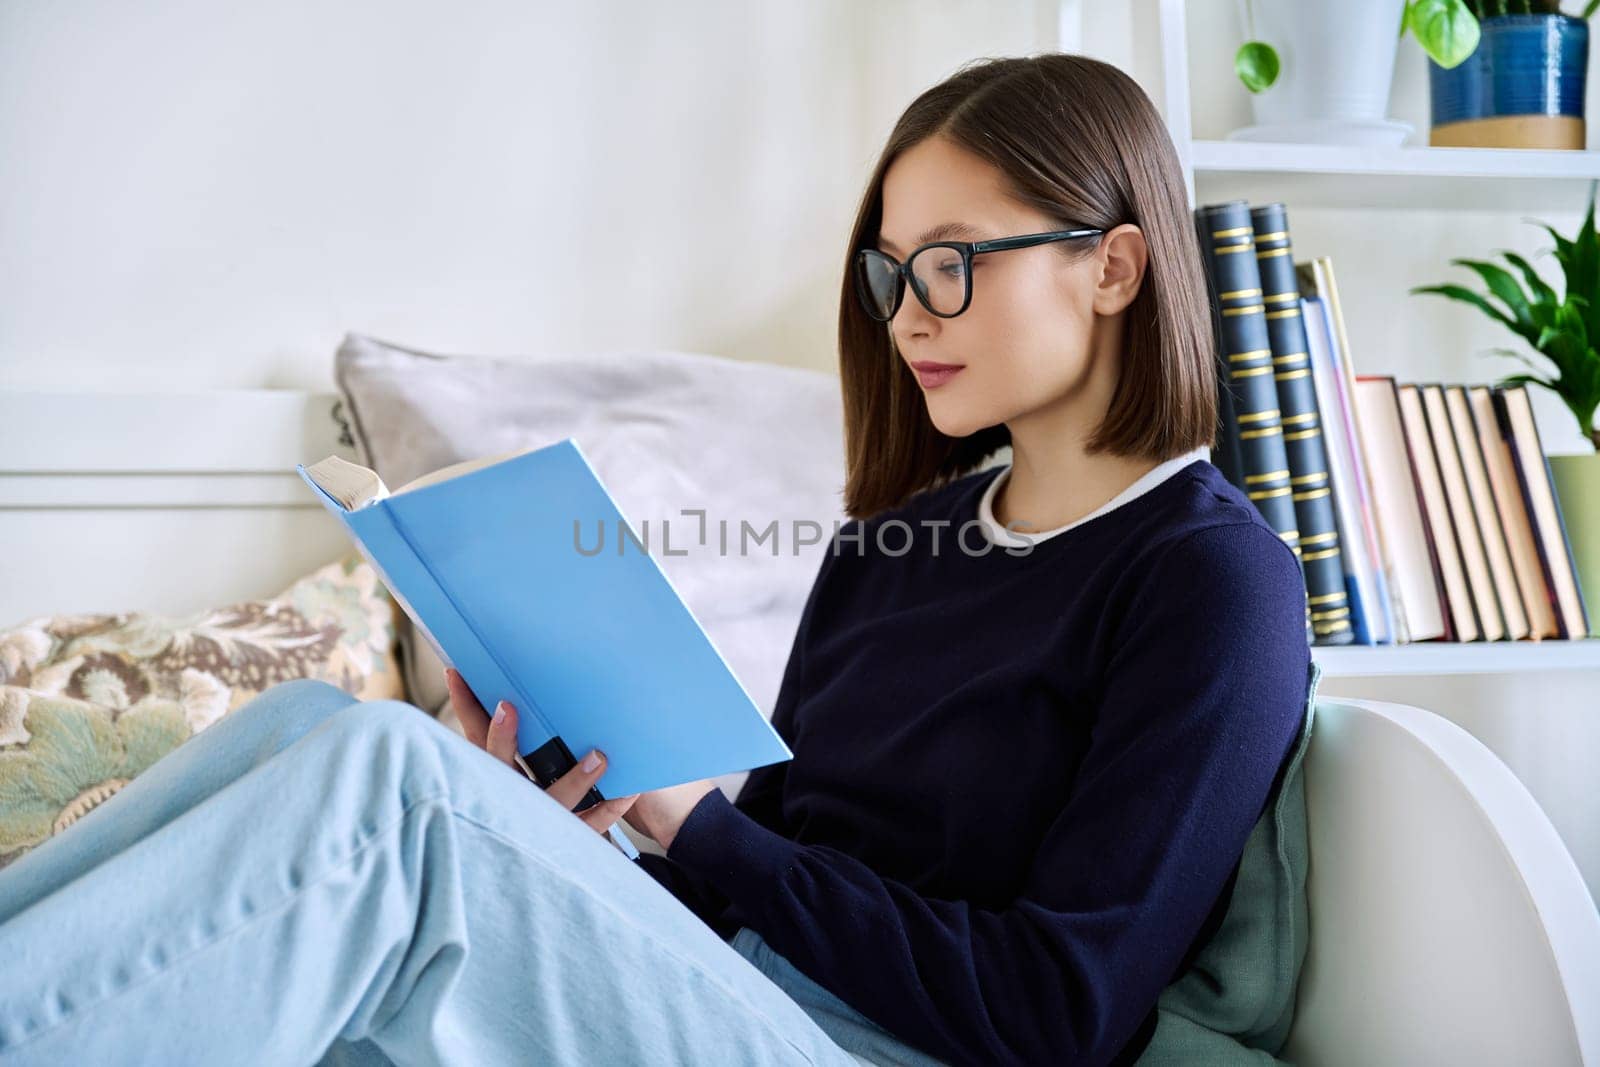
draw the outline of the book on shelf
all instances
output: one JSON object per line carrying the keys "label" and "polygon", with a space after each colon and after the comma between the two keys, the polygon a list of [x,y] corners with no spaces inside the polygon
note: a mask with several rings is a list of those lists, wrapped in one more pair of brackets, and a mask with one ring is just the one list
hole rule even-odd
{"label": "book on shelf", "polygon": [[[1313,643],[1385,644],[1580,639],[1588,635],[1588,613],[1549,466],[1540,443],[1526,387],[1399,381],[1384,375],[1358,375],[1330,257],[1293,263],[1286,212],[1276,203],[1252,209],[1242,200],[1197,207],[1194,217],[1209,286],[1217,345],[1218,431],[1214,462],[1302,558]],[[1309,565],[1316,545],[1338,547],[1323,573]],[[1314,627],[1347,620],[1342,638]]]}
{"label": "book on shelf", "polygon": [[1211,314],[1214,343],[1213,367],[1217,385],[1217,419],[1214,446],[1210,449],[1211,461],[1231,484],[1241,487],[1246,485],[1242,444],[1239,437],[1239,406],[1242,401],[1230,383],[1228,369],[1229,365],[1221,302],[1216,296],[1221,291],[1217,282],[1210,226],[1206,212],[1197,208],[1192,215],[1210,300],[1206,302]]}
{"label": "book on shelf", "polygon": [[[573,438],[545,446],[452,464],[389,491],[375,471],[334,456],[295,469],[339,522],[443,662],[455,668],[486,710],[506,700],[518,710],[517,747],[524,772],[545,788],[574,764],[574,757],[598,747],[609,761],[601,782],[610,796],[623,796],[784,761],[792,755],[635,533]],[[597,787],[579,808],[605,798]],[[607,547],[606,530],[615,530],[615,551]]]}
{"label": "book on shelf", "polygon": [[[1476,528],[1482,538],[1485,560],[1492,582],[1492,590],[1498,606],[1504,636],[1517,641],[1529,637],[1531,629],[1511,561],[1507,541],[1488,478],[1484,449],[1478,440],[1464,385],[1443,386],[1438,394],[1438,406],[1444,409],[1444,418],[1460,461],[1463,489],[1468,497]],[[1431,421],[1434,409],[1430,405],[1429,416]]]}
{"label": "book on shelf", "polygon": [[1285,451],[1291,475],[1291,485],[1313,629],[1318,644],[1351,644],[1355,637],[1343,545],[1332,497],[1326,441],[1310,360],[1308,334],[1294,262],[1287,210],[1280,202],[1250,208],[1256,262],[1271,353],[1272,378],[1278,399]]}
{"label": "book on shelf", "polygon": [[1547,595],[1556,614],[1561,637],[1576,639],[1586,636],[1588,629],[1588,612],[1550,469],[1543,449],[1526,385],[1493,391],[1499,428],[1511,451],[1519,490],[1537,533],[1536,543]]}
{"label": "book on shelf", "polygon": [[1450,416],[1445,403],[1442,384],[1432,383],[1416,385],[1427,417],[1427,428],[1439,465],[1452,527],[1457,537],[1479,628],[1485,640],[1502,640],[1508,635],[1507,622],[1490,572],[1486,532],[1482,530],[1474,501],[1467,484],[1463,457],[1454,439]]}
{"label": "book on shelf", "polygon": [[1429,421],[1419,388],[1413,384],[1398,384],[1397,388],[1405,442],[1425,516],[1431,545],[1434,549],[1442,577],[1449,623],[1448,640],[1467,642],[1482,638],[1463,560],[1463,553],[1452,518],[1435,443],[1429,432]]}
{"label": "book on shelf", "polygon": [[1378,527],[1390,575],[1398,644],[1452,638],[1447,622],[1442,576],[1408,452],[1397,386],[1392,376],[1357,376],[1352,394],[1358,433],[1365,449],[1367,478],[1372,489],[1371,515]]}
{"label": "book on shelf", "polygon": [[[1323,256],[1296,265],[1296,275],[1301,285],[1302,301],[1313,295],[1319,303],[1321,337],[1333,366],[1336,389],[1323,404],[1325,424],[1341,423],[1348,440],[1351,469],[1343,484],[1335,476],[1334,500],[1354,497],[1361,521],[1343,544],[1359,541],[1369,569],[1357,579],[1352,560],[1346,572],[1352,577],[1352,611],[1364,620],[1357,626],[1369,631],[1368,643],[1403,643],[1409,639],[1398,611],[1393,560],[1373,517],[1372,490],[1366,472],[1371,462],[1364,442],[1354,423],[1353,400],[1356,388],[1353,359],[1331,258]],[[1358,596],[1366,596],[1365,605],[1354,604]]]}
{"label": "book on shelf", "polygon": [[[1225,438],[1228,448],[1237,448],[1237,465],[1231,476],[1300,561],[1307,588],[1307,632],[1312,644],[1350,644],[1354,637],[1322,442],[1315,396],[1305,353],[1304,328],[1281,215],[1262,216],[1279,246],[1268,250],[1270,264],[1264,277],[1258,257],[1255,226],[1248,202],[1236,200],[1196,208],[1196,227],[1216,315],[1219,406],[1232,412],[1233,424]],[[1272,285],[1273,310],[1267,308],[1266,284]],[[1294,421],[1285,425],[1285,410]]]}
{"label": "book on shelf", "polygon": [[1466,395],[1475,431],[1481,446],[1490,491],[1507,548],[1530,636],[1537,639],[1559,637],[1561,630],[1550,596],[1539,547],[1523,496],[1510,447],[1500,424],[1497,408],[1490,386],[1475,385],[1467,388]]}
{"label": "book on shelf", "polygon": [[1371,489],[1365,476],[1365,465],[1357,451],[1361,445],[1350,419],[1350,384],[1336,352],[1323,299],[1312,295],[1303,301],[1312,373],[1319,397],[1325,397],[1323,428],[1328,458],[1331,494],[1339,532],[1356,644],[1394,644],[1396,628],[1388,586],[1388,575],[1371,520]]}

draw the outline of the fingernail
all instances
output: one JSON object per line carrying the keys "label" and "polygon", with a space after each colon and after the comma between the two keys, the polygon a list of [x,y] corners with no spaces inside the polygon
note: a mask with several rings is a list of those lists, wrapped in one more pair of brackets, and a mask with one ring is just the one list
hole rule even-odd
{"label": "fingernail", "polygon": [[495,713],[492,721],[496,724],[502,723],[506,716],[506,702],[502,701],[497,704]]}
{"label": "fingernail", "polygon": [[598,768],[600,765],[602,757],[598,750],[590,752],[583,761],[580,768],[586,773],[591,772]]}

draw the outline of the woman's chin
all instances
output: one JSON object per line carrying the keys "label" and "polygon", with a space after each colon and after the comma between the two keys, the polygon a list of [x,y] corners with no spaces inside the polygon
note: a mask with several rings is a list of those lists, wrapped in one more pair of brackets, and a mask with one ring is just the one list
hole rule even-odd
{"label": "woman's chin", "polygon": [[946,437],[963,438],[994,424],[993,420],[987,420],[975,412],[940,408],[939,404],[930,404],[928,408],[930,419],[937,430]]}

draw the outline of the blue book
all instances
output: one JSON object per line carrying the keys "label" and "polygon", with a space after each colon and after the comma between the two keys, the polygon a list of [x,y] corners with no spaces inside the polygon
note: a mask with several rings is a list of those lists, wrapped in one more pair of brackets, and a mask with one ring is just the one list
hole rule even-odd
{"label": "blue book", "polygon": [[[618,797],[780,762],[793,757],[619,509],[573,438],[543,447],[453,464],[390,492],[373,471],[335,456],[296,470],[336,517],[441,659],[459,672],[485,710],[506,699],[518,712],[517,748],[529,777],[545,787],[591,749],[600,748],[609,761],[600,783],[608,796]],[[593,790],[577,810],[602,798]]]}

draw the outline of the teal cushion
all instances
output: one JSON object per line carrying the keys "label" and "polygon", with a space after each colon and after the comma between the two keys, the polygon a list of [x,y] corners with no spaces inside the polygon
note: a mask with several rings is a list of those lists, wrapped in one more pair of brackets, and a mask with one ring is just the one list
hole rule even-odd
{"label": "teal cushion", "polygon": [[1312,728],[1321,666],[1311,663],[1303,724],[1279,788],[1247,840],[1225,918],[1214,936],[1202,947],[1191,968],[1164,990],[1158,1001],[1158,1025],[1139,1065],[1274,1064],[1287,1038],[1293,1017],[1297,984],[1308,946],[1309,922],[1305,885],[1309,861],[1303,763]]}

